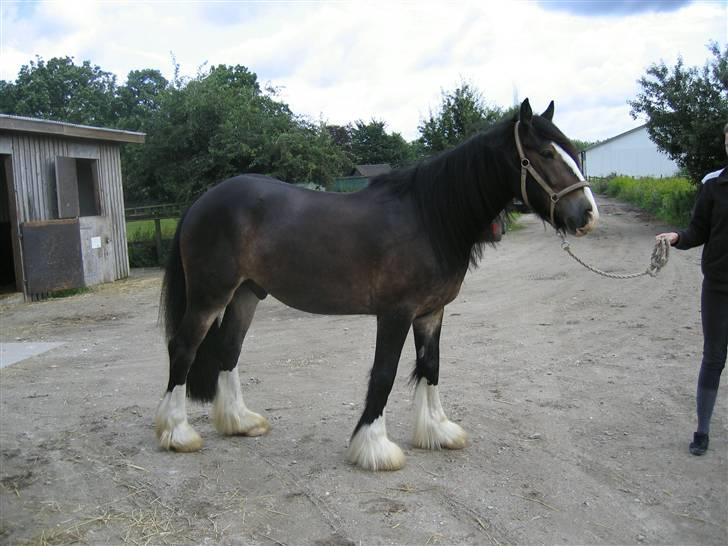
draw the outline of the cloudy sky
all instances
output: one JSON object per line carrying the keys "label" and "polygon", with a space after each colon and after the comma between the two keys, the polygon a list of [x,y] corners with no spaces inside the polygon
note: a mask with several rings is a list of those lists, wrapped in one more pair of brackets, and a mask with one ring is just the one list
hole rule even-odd
{"label": "cloudy sky", "polygon": [[703,65],[710,55],[706,46],[711,39],[724,47],[728,36],[728,6],[726,1],[577,0],[465,1],[181,1],[62,1],[56,2],[0,0],[0,79],[15,80],[20,66],[38,57],[72,56],[79,62],[86,59],[117,75],[121,84],[131,69],[157,68],[171,78],[173,52],[183,75],[194,76],[204,64],[243,64],[276,87],[294,112],[335,124],[374,118],[386,121],[389,130],[400,132],[407,140],[418,137],[417,125],[439,101],[440,93],[466,81],[478,86],[489,103],[505,107],[528,96],[535,109],[544,109],[552,98],[556,101],[555,121],[568,136],[585,140],[605,139],[640,124],[629,116],[628,102],[639,90],[636,81],[650,64],[663,60],[671,66],[680,55],[687,65]]}

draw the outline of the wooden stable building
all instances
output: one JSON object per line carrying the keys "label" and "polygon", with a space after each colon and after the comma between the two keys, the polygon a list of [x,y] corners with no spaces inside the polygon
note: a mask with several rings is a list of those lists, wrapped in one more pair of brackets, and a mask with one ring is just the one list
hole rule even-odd
{"label": "wooden stable building", "polygon": [[120,148],[123,143],[144,143],[145,134],[0,114],[0,283],[5,291],[12,290],[22,292],[27,300],[43,299],[52,291],[84,287],[128,277],[129,269],[120,156]]}

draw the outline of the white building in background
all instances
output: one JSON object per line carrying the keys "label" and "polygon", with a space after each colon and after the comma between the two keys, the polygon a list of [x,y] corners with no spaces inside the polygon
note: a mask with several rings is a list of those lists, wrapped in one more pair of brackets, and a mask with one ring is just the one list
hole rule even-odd
{"label": "white building in background", "polygon": [[678,165],[665,154],[658,149],[655,143],[650,140],[646,125],[643,125],[594,145],[581,152],[582,166],[586,177],[604,177],[612,174],[625,175],[635,177],[668,177],[676,175],[679,170]]}

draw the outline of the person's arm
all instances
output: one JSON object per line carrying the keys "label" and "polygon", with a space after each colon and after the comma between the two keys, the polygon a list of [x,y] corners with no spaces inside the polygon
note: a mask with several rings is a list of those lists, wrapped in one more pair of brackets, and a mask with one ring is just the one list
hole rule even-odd
{"label": "person's arm", "polygon": [[677,232],[668,232],[657,234],[657,239],[666,238],[670,245],[683,250],[695,247],[703,244],[707,242],[710,231],[710,221],[712,209],[712,204],[711,193],[712,187],[708,185],[702,187],[698,194],[694,210],[688,228]]}
{"label": "person's arm", "polygon": [[713,183],[708,182],[704,185],[698,195],[689,226],[684,230],[678,231],[678,240],[672,245],[679,249],[687,249],[702,245],[707,242],[710,231],[710,222],[712,211],[712,197]]}

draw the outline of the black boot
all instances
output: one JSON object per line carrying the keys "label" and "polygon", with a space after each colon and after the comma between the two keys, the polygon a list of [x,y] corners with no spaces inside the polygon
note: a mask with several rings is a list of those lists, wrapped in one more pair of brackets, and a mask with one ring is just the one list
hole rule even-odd
{"label": "black boot", "polygon": [[693,441],[690,443],[689,448],[690,453],[697,456],[703,455],[707,451],[709,443],[709,435],[705,433],[695,432],[693,437]]}

